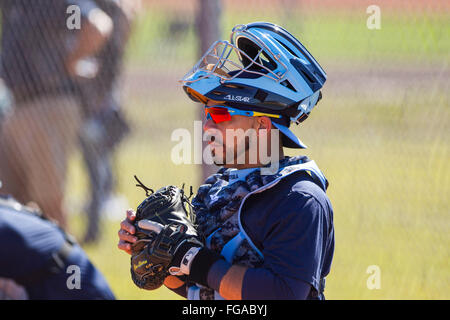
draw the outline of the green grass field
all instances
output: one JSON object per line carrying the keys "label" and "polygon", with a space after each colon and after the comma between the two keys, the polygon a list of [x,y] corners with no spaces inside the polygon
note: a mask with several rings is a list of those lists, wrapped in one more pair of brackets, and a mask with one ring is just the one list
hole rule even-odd
{"label": "green grass field", "polygon": [[[291,15],[285,25],[295,34],[300,29],[305,44],[326,69],[329,77],[324,89],[324,98],[306,122],[294,130],[309,147],[304,153],[314,159],[330,181],[328,193],[334,207],[336,236],[336,249],[331,272],[327,280],[326,295],[328,299],[450,299],[450,240],[449,201],[450,171],[449,158],[450,116],[448,84],[449,23],[445,12],[432,15],[413,12],[400,17],[387,13],[382,16],[382,30],[370,32],[365,26],[365,11],[358,14],[343,12],[319,12],[301,19]],[[195,63],[195,38],[191,27],[177,39],[164,38],[166,12],[153,11],[141,16],[129,46],[126,79],[124,86],[127,115],[136,129],[119,150],[115,164],[118,178],[118,191],[127,198],[130,206],[135,208],[145,194],[134,186],[134,174],[153,187],[186,182],[196,187],[200,184],[200,167],[193,165],[174,165],[170,159],[170,152],[175,143],[170,140],[172,130],[183,127],[192,130],[197,108],[187,99],[176,81]],[[119,222],[105,221],[101,242],[85,248],[95,265],[104,273],[117,297],[121,299],[174,299],[179,298],[164,288],[150,293],[137,289],[132,283],[129,273],[129,256],[117,249]],[[71,158],[68,186],[68,203],[82,203],[87,194],[86,176],[78,153]],[[222,23],[227,31],[233,24],[255,20],[269,20],[283,25],[284,16],[243,11],[232,15],[227,8]],[[366,284],[369,275],[365,272],[370,265],[378,265],[381,271],[381,289],[369,290]],[[84,222],[79,209],[71,218],[72,233],[81,235]]]}

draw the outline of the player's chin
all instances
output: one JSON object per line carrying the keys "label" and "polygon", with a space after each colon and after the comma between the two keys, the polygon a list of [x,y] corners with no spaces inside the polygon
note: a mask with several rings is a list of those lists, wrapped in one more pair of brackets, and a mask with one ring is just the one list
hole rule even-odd
{"label": "player's chin", "polygon": [[218,149],[211,149],[211,153],[214,164],[218,166],[232,166],[232,167],[240,163],[237,159],[237,155],[240,154],[234,149],[227,149],[226,147],[222,147]]}

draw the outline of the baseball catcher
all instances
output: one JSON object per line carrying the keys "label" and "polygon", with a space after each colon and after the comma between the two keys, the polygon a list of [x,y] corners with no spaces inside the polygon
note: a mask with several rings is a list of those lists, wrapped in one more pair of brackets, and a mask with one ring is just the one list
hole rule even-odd
{"label": "baseball catcher", "polygon": [[172,186],[163,188],[153,193],[134,211],[130,209],[121,224],[118,247],[131,255],[131,271],[133,280],[140,288],[155,289],[162,285],[191,300],[234,299],[324,299],[325,277],[329,274],[334,251],[333,209],[327,195],[328,181],[315,162],[304,156],[284,156],[284,148],[305,149],[306,145],[290,130],[291,124],[300,124],[307,118],[322,96],[321,90],[326,80],[326,73],[314,58],[296,38],[280,26],[264,22],[234,26],[229,41],[217,41],[181,80],[184,91],[193,100],[203,104],[205,114],[203,130],[210,139],[207,145],[213,162],[221,168],[206,179],[190,202],[183,190]]}

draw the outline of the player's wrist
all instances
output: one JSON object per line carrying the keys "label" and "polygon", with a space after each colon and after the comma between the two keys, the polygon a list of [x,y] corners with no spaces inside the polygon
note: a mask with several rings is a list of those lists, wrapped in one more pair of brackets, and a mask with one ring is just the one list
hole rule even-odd
{"label": "player's wrist", "polygon": [[177,248],[175,256],[170,268],[168,270],[171,275],[186,275],[189,281],[203,285],[207,285],[207,279],[208,273],[214,263],[223,258],[221,255],[205,247],[199,242],[190,240],[192,241],[185,241]]}
{"label": "player's wrist", "polygon": [[172,261],[171,265],[168,270],[171,275],[190,275],[190,268],[194,258],[198,252],[202,247],[202,243],[197,243],[197,241],[184,240],[178,247],[175,252],[173,261]]}
{"label": "player's wrist", "polygon": [[171,275],[189,275],[192,262],[198,252],[204,245],[197,239],[194,236],[193,238],[189,238],[182,241],[177,247],[174,252],[174,257],[172,261],[168,270]]}
{"label": "player's wrist", "polygon": [[196,254],[191,263],[190,268],[190,272],[188,276],[188,280],[190,281],[204,286],[208,286],[208,274],[213,265],[218,261],[224,259],[223,256],[203,246]]}

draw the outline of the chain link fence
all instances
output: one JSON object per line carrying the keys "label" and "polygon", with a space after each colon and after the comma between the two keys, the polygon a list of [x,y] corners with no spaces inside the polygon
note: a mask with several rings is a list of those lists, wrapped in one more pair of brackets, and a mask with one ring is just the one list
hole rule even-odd
{"label": "chain link fence", "polygon": [[[292,130],[310,147],[303,153],[315,160],[330,182],[328,193],[333,205],[336,234],[336,250],[325,293],[328,299],[448,299],[450,283],[449,250],[450,245],[449,194],[450,177],[449,158],[449,87],[449,1],[283,0],[215,1],[212,7],[205,9],[205,1],[145,0],[139,1],[59,1],[60,8],[50,0],[27,2],[2,0],[2,107],[4,118],[2,129],[18,139],[3,141],[12,152],[18,152],[12,142],[42,144],[57,148],[52,165],[44,166],[44,177],[54,175],[52,190],[66,190],[62,195],[67,228],[79,238],[89,240],[84,247],[94,262],[104,273],[119,299],[172,299],[178,297],[164,289],[146,293],[135,288],[129,278],[129,258],[116,249],[118,224],[128,207],[135,208],[145,195],[135,185],[134,174],[153,189],[168,184],[200,186],[203,166],[196,164],[176,164],[170,159],[175,142],[171,139],[174,129],[185,128],[195,137],[194,120],[201,120],[199,107],[186,97],[178,81],[197,61],[212,32],[227,40],[233,25],[257,21],[273,22],[284,27],[304,44],[327,72],[328,78],[323,90],[323,98],[307,120]],[[65,115],[53,115],[52,110],[44,110],[38,115],[27,114],[23,106],[42,108],[42,92],[46,97],[63,96],[68,101]],[[40,122],[46,127],[57,127],[53,132],[32,136],[32,141],[17,136],[24,127]],[[98,33],[86,34],[76,27],[78,12],[82,22],[99,20]],[[18,164],[9,159],[22,182],[29,181],[18,170],[28,170],[30,161]],[[9,188],[8,177],[2,175],[3,190],[12,190],[21,198],[20,188]],[[24,119],[12,126],[9,119],[15,113],[24,113]],[[49,139],[61,132],[68,136],[52,145]],[[48,194],[27,190],[28,194],[48,199]],[[41,146],[30,157],[40,160],[39,150],[48,150]],[[7,87],[15,101],[8,104]],[[98,143],[109,146],[107,150],[98,150]],[[103,205],[94,208],[91,199]],[[299,153],[287,149],[288,156]],[[92,55],[77,55],[84,50]],[[15,22],[13,14],[23,17]],[[70,153],[64,146],[73,145]],[[69,8],[70,2],[78,6]],[[207,14],[203,10],[214,10]]]}

